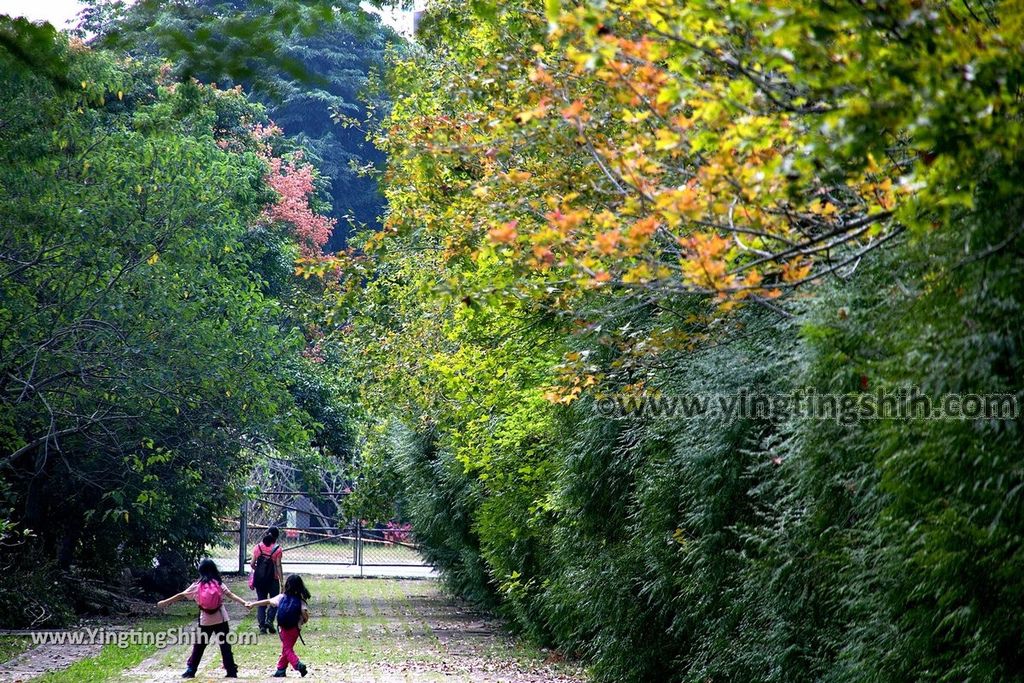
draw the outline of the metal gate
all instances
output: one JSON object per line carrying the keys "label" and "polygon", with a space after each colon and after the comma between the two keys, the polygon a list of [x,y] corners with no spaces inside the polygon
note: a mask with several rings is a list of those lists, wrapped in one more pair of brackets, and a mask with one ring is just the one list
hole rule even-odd
{"label": "metal gate", "polygon": [[364,520],[342,518],[341,501],[347,493],[307,493],[292,491],[266,491],[252,497],[242,505],[237,518],[228,521],[211,553],[222,568],[234,567],[236,558],[238,570],[244,572],[248,570],[252,550],[272,525],[280,530],[278,544],[282,546],[285,570],[313,573],[333,567],[363,567],[424,569],[430,567],[421,555],[410,526],[396,522],[371,524]]}

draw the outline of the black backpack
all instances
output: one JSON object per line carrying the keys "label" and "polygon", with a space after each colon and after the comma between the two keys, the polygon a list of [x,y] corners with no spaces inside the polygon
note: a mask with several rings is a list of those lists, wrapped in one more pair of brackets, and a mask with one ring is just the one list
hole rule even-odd
{"label": "black backpack", "polygon": [[275,544],[268,554],[263,551],[264,546],[260,544],[259,556],[256,561],[253,578],[254,585],[262,588],[266,588],[272,585],[276,578],[275,564],[272,557],[278,552],[279,546]]}

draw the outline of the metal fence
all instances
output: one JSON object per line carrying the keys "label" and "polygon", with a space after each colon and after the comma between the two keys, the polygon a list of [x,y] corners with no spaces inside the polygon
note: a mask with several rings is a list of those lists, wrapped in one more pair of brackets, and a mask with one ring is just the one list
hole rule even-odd
{"label": "metal fence", "polygon": [[428,566],[418,550],[411,527],[393,522],[382,524],[370,524],[363,520],[342,519],[341,500],[345,493],[326,493],[310,494],[288,491],[267,491],[243,503],[237,519],[228,520],[212,552],[223,564],[237,555],[239,571],[247,571],[253,547],[261,541],[268,528],[275,525],[281,532],[277,543],[282,547],[284,565],[347,565],[369,567],[423,567]]}

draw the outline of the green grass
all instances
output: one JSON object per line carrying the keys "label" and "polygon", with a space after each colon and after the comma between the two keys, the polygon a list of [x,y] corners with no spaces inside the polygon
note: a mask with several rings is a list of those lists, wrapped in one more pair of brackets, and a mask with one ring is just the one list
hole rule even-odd
{"label": "green grass", "polygon": [[0,636],[0,665],[9,661],[32,647],[32,643],[30,637],[20,636]]}
{"label": "green grass", "polygon": [[[137,665],[157,651],[157,646],[150,644],[139,644],[121,648],[114,644],[106,644],[96,656],[80,660],[64,670],[51,672],[33,680],[42,683],[75,683],[83,681],[94,682],[106,681],[117,676],[124,670]],[[194,610],[188,605],[180,604],[168,609],[168,615],[146,619],[135,624],[135,628],[153,633],[184,627],[195,619]]]}
{"label": "green grass", "polygon": [[[378,662],[405,662],[412,656],[419,662],[436,662],[439,656],[432,650],[433,642],[426,648],[419,647],[418,640],[400,610],[408,606],[401,583],[394,581],[321,579],[308,579],[307,586],[313,596],[310,605],[311,620],[303,629],[304,647],[301,643],[296,647],[300,658],[320,666]],[[240,645],[235,648],[236,659],[250,668],[273,670],[280,652],[279,640],[271,635],[261,639],[260,645]]]}

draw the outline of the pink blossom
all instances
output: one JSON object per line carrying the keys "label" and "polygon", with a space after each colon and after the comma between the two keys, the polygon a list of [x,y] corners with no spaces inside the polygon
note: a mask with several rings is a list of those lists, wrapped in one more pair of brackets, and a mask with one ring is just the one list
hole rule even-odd
{"label": "pink blossom", "polygon": [[312,258],[322,256],[324,247],[328,242],[336,222],[314,212],[310,207],[309,202],[314,190],[314,182],[312,166],[297,166],[291,161],[285,161],[277,157],[269,157],[271,171],[267,179],[269,184],[279,195],[278,201],[265,211],[265,217],[271,221],[279,221],[291,224],[295,235],[298,240],[302,256]]}
{"label": "pink blossom", "polygon": [[283,135],[283,130],[272,121],[266,126],[258,123],[253,126],[251,130],[251,134],[252,138],[258,141],[262,141],[274,136]]}

